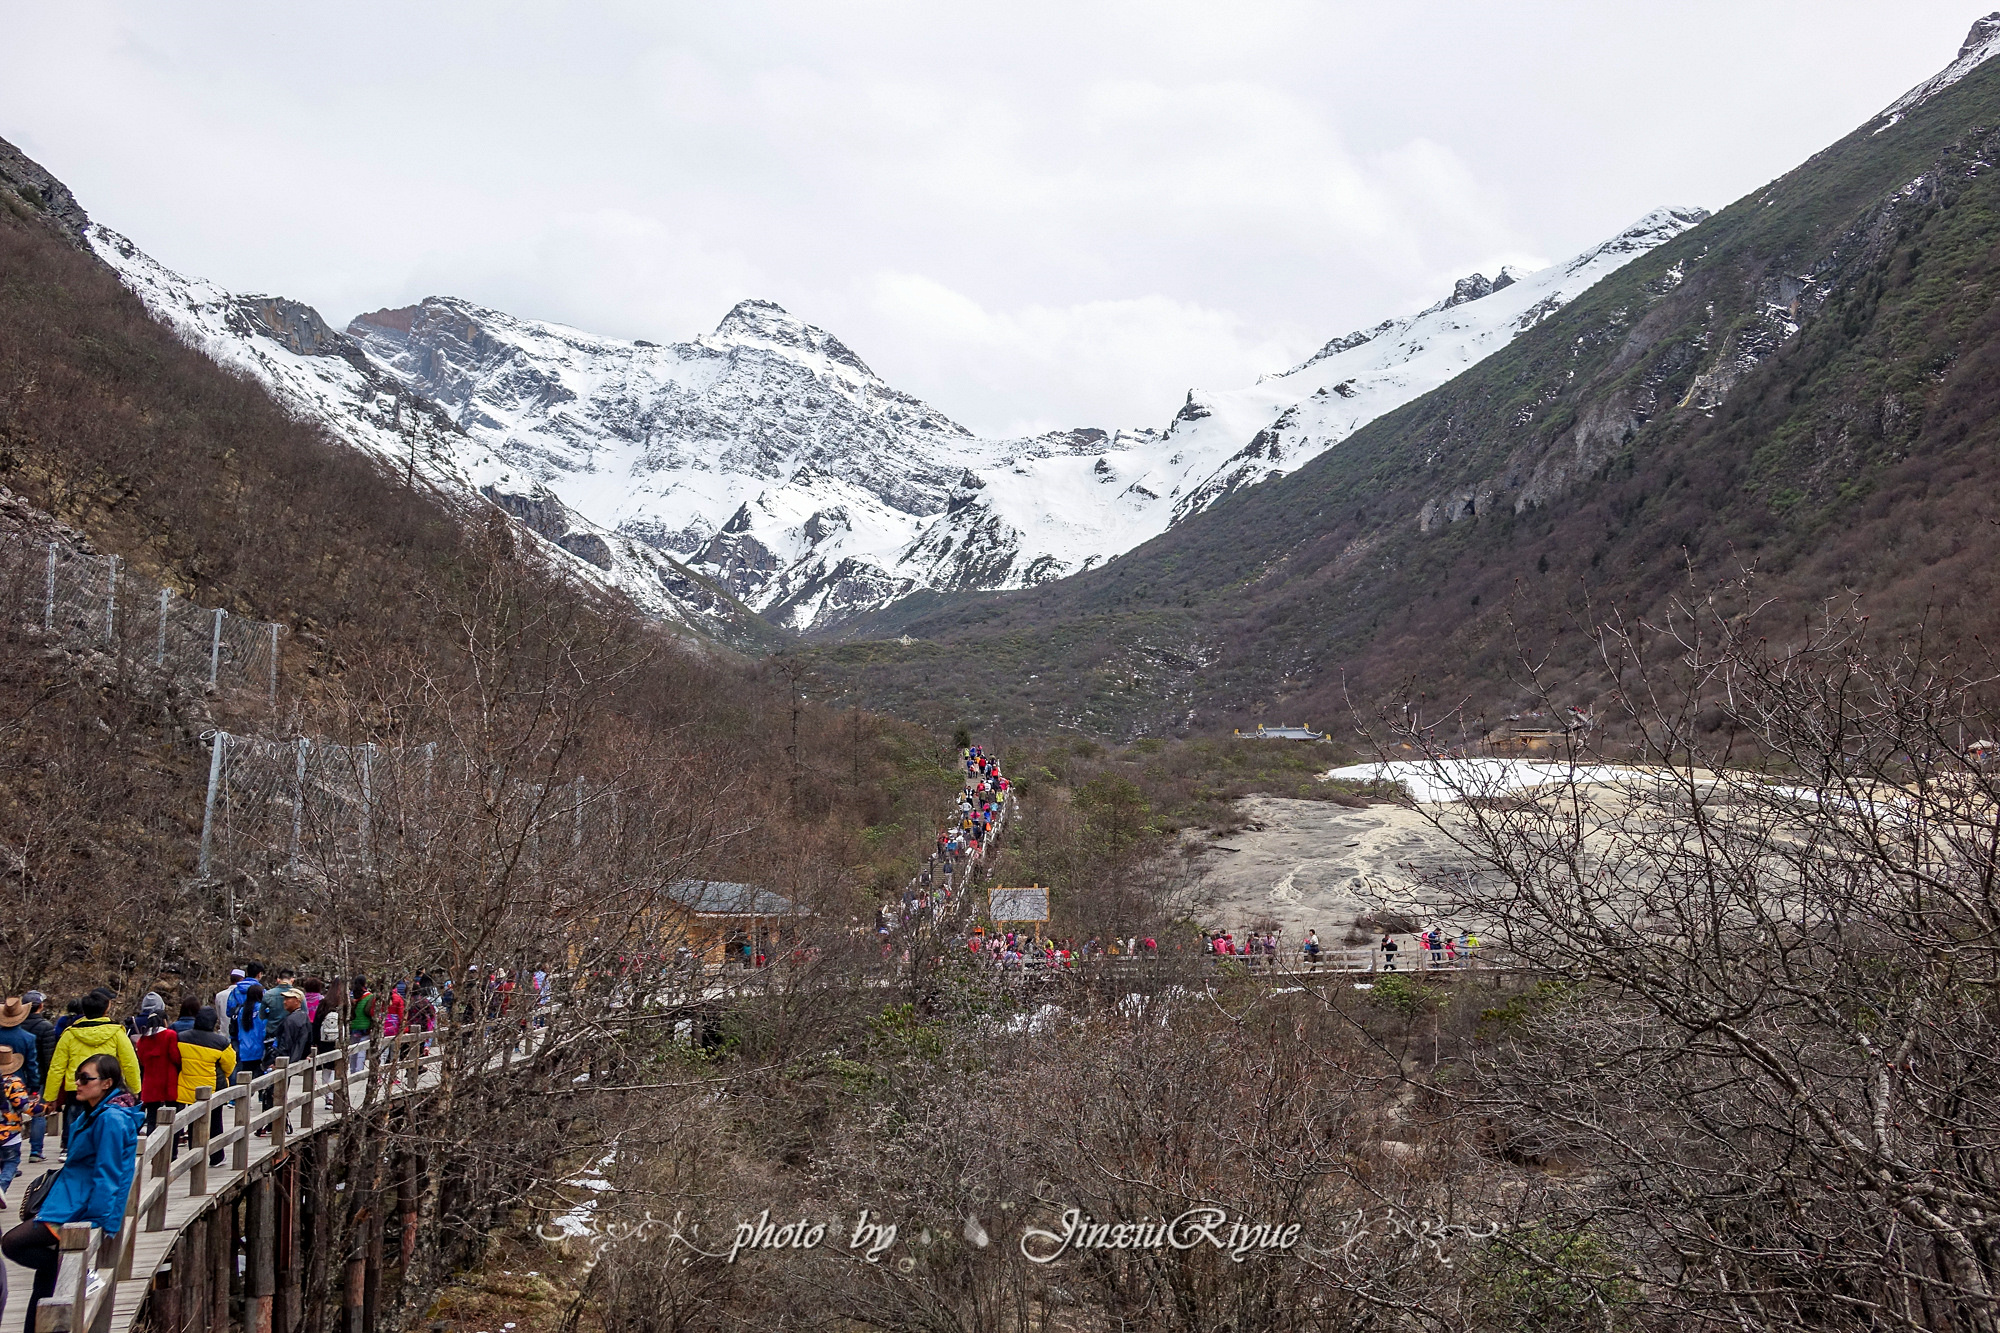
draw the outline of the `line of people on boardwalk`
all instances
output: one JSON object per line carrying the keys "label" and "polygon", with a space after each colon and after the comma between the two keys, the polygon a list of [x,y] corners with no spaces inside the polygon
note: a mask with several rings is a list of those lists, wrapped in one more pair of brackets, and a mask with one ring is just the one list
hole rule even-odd
{"label": "line of people on boardwalk", "polygon": [[[60,1264],[60,1226],[84,1221],[114,1236],[120,1232],[133,1180],[138,1137],[197,1101],[200,1088],[225,1089],[237,1073],[262,1074],[279,1057],[300,1062],[347,1042],[352,1074],[363,1071],[371,1038],[431,1030],[454,1003],[449,980],[436,987],[425,973],[376,993],[362,975],[331,985],[281,966],[267,983],[262,965],[250,962],[230,973],[229,983],[213,995],[185,994],[172,1018],[159,990],[148,990],[130,1017],[111,1018],[116,994],[102,986],[68,1003],[65,1014],[52,1018],[45,993],[34,989],[0,1003],[0,1208],[23,1165],[46,1161],[48,1116],[61,1113],[60,1166],[28,1185],[19,1222],[0,1236],[0,1254],[34,1273],[26,1326],[32,1329],[39,1302],[52,1291]],[[211,1117],[211,1135],[222,1132],[220,1109]],[[0,1269],[0,1311],[6,1304],[5,1271]]]}
{"label": "line of people on boardwalk", "polygon": [[[1239,960],[1247,967],[1275,970],[1283,966],[1285,951],[1276,929],[1252,930],[1239,939],[1232,930],[1203,930],[1203,951],[1218,960],[1228,958]],[[1437,926],[1418,931],[1413,944],[1419,955],[1414,961],[1434,969],[1453,968],[1470,965],[1480,946],[1477,934]],[[1316,930],[1308,930],[1299,948],[1298,961],[1310,968],[1317,968],[1325,958]],[[1383,970],[1396,971],[1401,947],[1394,933],[1385,932],[1377,946]]]}
{"label": "line of people on boardwalk", "polygon": [[[1239,958],[1249,967],[1261,966],[1272,969],[1279,967],[1280,946],[1277,933],[1273,930],[1248,932],[1240,939],[1230,930],[1203,930],[1203,951],[1217,958]],[[1319,947],[1316,931],[1309,931],[1302,955],[1311,963],[1318,963]]]}
{"label": "line of people on boardwalk", "polygon": [[964,787],[956,804],[953,823],[939,832],[934,859],[941,857],[953,868],[967,860],[975,862],[981,859],[987,841],[1002,817],[1002,810],[1011,788],[1011,781],[1003,775],[997,759],[985,753],[981,746],[971,744],[961,754],[965,775]]}
{"label": "line of people on boardwalk", "polygon": [[997,759],[975,744],[961,749],[964,782],[949,822],[939,831],[931,854],[896,905],[878,905],[875,926],[886,950],[891,948],[886,939],[896,930],[930,918],[960,900],[1001,823],[1011,786]]}
{"label": "line of people on boardwalk", "polygon": [[1145,958],[1154,956],[1159,948],[1151,936],[1115,938],[1107,942],[1095,936],[1078,945],[1073,939],[1038,939],[1016,930],[996,931],[989,935],[984,928],[976,926],[966,938],[965,945],[974,963],[1009,971],[1070,968],[1093,959],[1128,957]]}
{"label": "line of people on boardwalk", "polygon": [[[1431,969],[1448,969],[1470,966],[1476,959],[1481,942],[1475,932],[1463,930],[1454,932],[1442,925],[1422,929],[1415,937],[1414,946],[1418,952],[1414,961],[1420,966],[1427,966]],[[1385,933],[1378,947],[1384,971],[1398,971],[1399,946],[1393,933]]]}

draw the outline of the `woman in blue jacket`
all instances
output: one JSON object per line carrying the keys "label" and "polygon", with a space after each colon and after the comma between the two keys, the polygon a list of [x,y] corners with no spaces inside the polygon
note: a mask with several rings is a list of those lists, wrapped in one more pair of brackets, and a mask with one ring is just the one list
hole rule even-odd
{"label": "woman in blue jacket", "polygon": [[236,1050],[238,1072],[262,1073],[266,1056],[267,1026],[262,1002],[264,997],[263,987],[253,984],[245,994],[232,1020],[232,1033]]}
{"label": "woman in blue jacket", "polygon": [[[141,1107],[113,1105],[109,1101],[121,1090],[122,1072],[117,1057],[103,1054],[88,1057],[77,1070],[73,1125],[67,1157],[34,1220],[19,1224],[0,1237],[0,1253],[35,1274],[25,1327],[33,1328],[39,1302],[53,1291],[60,1264],[60,1226],[72,1222],[87,1222],[113,1237],[121,1230],[134,1177],[137,1134],[145,1115]],[[4,1286],[0,1286],[0,1310],[4,1310]]]}

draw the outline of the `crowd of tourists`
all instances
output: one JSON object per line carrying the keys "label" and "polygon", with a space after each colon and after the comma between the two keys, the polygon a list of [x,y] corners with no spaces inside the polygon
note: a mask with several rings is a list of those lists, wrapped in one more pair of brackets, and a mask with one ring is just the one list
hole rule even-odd
{"label": "crowd of tourists", "polygon": [[974,961],[1000,970],[1019,971],[1072,968],[1079,963],[1099,959],[1153,957],[1159,949],[1153,937],[1090,938],[1079,944],[1072,938],[1038,938],[1017,930],[995,931],[989,935],[982,926],[975,926],[964,943]]}
{"label": "crowd of tourists", "polygon": [[1012,782],[1002,772],[999,760],[977,745],[968,745],[959,752],[965,778],[948,822],[939,831],[930,855],[895,906],[884,904],[877,909],[876,930],[886,943],[891,932],[934,917],[962,899],[1003,822]]}
{"label": "crowd of tourists", "polygon": [[997,758],[986,754],[980,745],[967,746],[961,757],[965,774],[964,786],[956,805],[954,823],[940,830],[933,859],[954,867],[969,862],[976,863],[982,858],[987,842],[1001,820],[1004,806],[1011,788],[1011,781],[1003,775]]}
{"label": "crowd of tourists", "polygon": [[[1281,970],[1296,964],[1315,970],[1327,961],[1316,930],[1308,929],[1294,956],[1284,945],[1277,927],[1248,931],[1240,938],[1231,930],[1203,931],[1203,952],[1218,959],[1234,959],[1251,969]],[[1481,944],[1476,933],[1436,926],[1417,931],[1412,938],[1412,964],[1427,969],[1446,969],[1470,966]],[[1369,961],[1387,971],[1398,971],[1402,947],[1395,932],[1385,932],[1375,947],[1375,957]]]}
{"label": "crowd of tourists", "polygon": [[[201,1089],[223,1089],[239,1074],[261,1075],[281,1057],[299,1063],[345,1045],[350,1075],[364,1072],[371,1041],[430,1030],[460,1002],[450,979],[423,974],[374,988],[365,976],[331,980],[247,961],[213,995],[187,990],[172,1005],[159,990],[148,990],[128,1016],[112,1017],[120,998],[109,988],[96,988],[53,1012],[47,994],[34,989],[0,1003],[0,1209],[25,1164],[61,1161],[26,1187],[16,1224],[0,1236],[0,1253],[35,1274],[26,1327],[33,1328],[35,1307],[52,1291],[60,1262],[60,1226],[84,1221],[115,1236],[124,1224],[138,1138],[199,1100]],[[517,1005],[516,989],[531,986],[539,1003],[547,974],[475,970],[466,978],[464,1008],[502,1017]],[[211,1117],[211,1136],[223,1132],[219,1108]],[[59,1118],[59,1138],[49,1142],[48,1121]],[[0,1270],[0,1311],[5,1309],[4,1270]],[[337,1075],[329,1066],[320,1075],[329,1084]],[[192,1138],[183,1128],[176,1152]]]}
{"label": "crowd of tourists", "polygon": [[[1470,966],[1475,960],[1481,943],[1476,933],[1464,930],[1454,931],[1442,926],[1433,926],[1418,932],[1413,941],[1414,956],[1413,961],[1418,967],[1432,969],[1453,969]],[[1399,946],[1394,934],[1385,933],[1378,947],[1384,971],[1398,971]]]}

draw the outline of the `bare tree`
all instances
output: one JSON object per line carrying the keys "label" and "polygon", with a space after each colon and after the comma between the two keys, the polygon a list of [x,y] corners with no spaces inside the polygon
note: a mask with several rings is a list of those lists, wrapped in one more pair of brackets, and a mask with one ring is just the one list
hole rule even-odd
{"label": "bare tree", "polygon": [[1984,655],[1916,635],[1883,641],[1861,619],[1828,611],[1777,644],[1757,635],[1764,618],[1701,601],[1657,625],[1610,625],[1599,637],[1613,705],[1634,743],[1614,775],[1594,767],[1608,756],[1579,750],[1534,800],[1469,802],[1438,818],[1466,852],[1464,865],[1426,877],[1425,896],[1497,940],[1544,984],[1514,1009],[1505,1038],[1473,1059],[1478,1079],[1463,1104],[1495,1118],[1513,1151],[1589,1173],[1586,1182],[1549,1200],[1554,1224],[1587,1227],[1622,1257],[1656,1311],[1761,1328],[1993,1329],[2000,1320],[1995,1244],[2000,1208],[2000,782],[1966,740],[1991,737],[1994,672]]}

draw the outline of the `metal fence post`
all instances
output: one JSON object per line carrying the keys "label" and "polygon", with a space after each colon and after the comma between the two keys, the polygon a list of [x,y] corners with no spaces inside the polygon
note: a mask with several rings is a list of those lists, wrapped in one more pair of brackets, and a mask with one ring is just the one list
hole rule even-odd
{"label": "metal fence post", "polygon": [[115,640],[116,593],[118,576],[119,557],[113,553],[108,559],[107,598],[105,636],[107,640]]}
{"label": "metal fence post", "polygon": [[52,632],[56,585],[57,543],[51,541],[48,548],[44,624],[44,632]]}
{"label": "metal fence post", "polygon": [[278,697],[279,669],[279,625],[275,622],[270,624],[270,699],[275,710]]}
{"label": "metal fence post", "polygon": [[372,849],[372,825],[373,763],[376,747],[372,741],[361,746],[361,810],[362,858],[364,870],[372,872],[374,868]]}
{"label": "metal fence post", "polygon": [[211,657],[209,683],[212,687],[217,684],[223,622],[227,611],[218,607],[214,613],[214,621],[212,634]]}
{"label": "metal fence post", "polygon": [[295,778],[295,800],[292,825],[292,836],[289,868],[294,873],[298,873],[302,847],[303,810],[305,802],[307,755],[310,742],[302,736],[296,743]]}
{"label": "metal fence post", "polygon": [[198,862],[198,878],[204,881],[210,877],[213,834],[214,810],[221,779],[228,733],[216,730],[212,735],[212,753]]}
{"label": "metal fence post", "polygon": [[156,666],[164,666],[167,646],[167,631],[171,594],[170,589],[162,588],[159,593],[158,636],[156,659]]}

